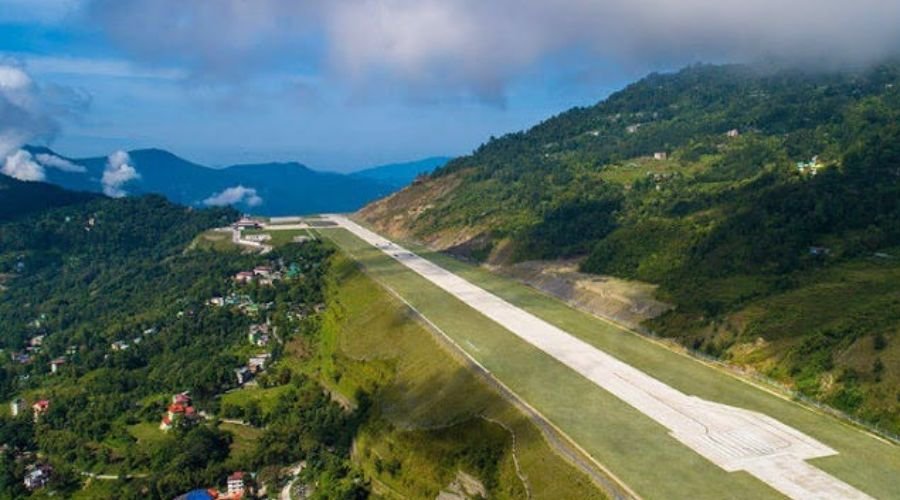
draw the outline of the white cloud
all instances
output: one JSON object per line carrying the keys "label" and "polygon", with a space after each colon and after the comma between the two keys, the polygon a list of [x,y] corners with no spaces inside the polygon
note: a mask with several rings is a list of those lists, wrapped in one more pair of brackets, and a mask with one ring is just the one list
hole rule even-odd
{"label": "white cloud", "polygon": [[186,78],[188,73],[174,68],[166,68],[144,67],[121,59],[39,56],[28,54],[16,54],[26,62],[29,70],[35,74],[61,74],[84,75],[119,78],[132,78],[170,80],[176,80]]}
{"label": "white cloud", "polygon": [[57,124],[51,117],[43,105],[39,90],[30,77],[21,67],[0,60],[0,158],[4,158],[13,153],[26,142],[37,137],[47,137],[53,135],[57,128]]}
{"label": "white cloud", "polygon": [[8,176],[24,181],[44,181],[46,177],[44,168],[41,165],[34,161],[32,155],[28,152],[24,150],[19,150],[14,153],[6,157],[5,161],[0,172]]}
{"label": "white cloud", "polygon": [[260,206],[264,201],[257,193],[256,189],[244,187],[243,185],[240,185],[228,188],[219,193],[215,194],[203,201],[206,206],[224,206],[242,203],[250,207]]}
{"label": "white cloud", "polygon": [[55,155],[43,153],[40,153],[34,156],[43,166],[55,168],[64,172],[77,173],[83,173],[87,171],[85,167],[74,163],[70,161]]}
{"label": "white cloud", "polygon": [[130,164],[131,160],[127,152],[119,150],[109,155],[107,159],[107,164],[101,179],[104,194],[113,197],[122,197],[128,194],[122,187],[127,183],[140,178],[138,171]]}
{"label": "white cloud", "polygon": [[155,65],[175,62],[189,68],[193,75],[217,78],[247,78],[249,66],[283,67],[289,60],[302,67],[319,65],[365,85],[386,76],[416,87],[462,90],[483,94],[501,91],[508,82],[548,61],[565,65],[565,55],[577,54],[582,62],[591,58],[609,60],[638,68],[723,59],[738,61],[774,57],[790,62],[865,63],[900,51],[900,3],[895,0],[796,0],[787,3],[781,0],[348,0],[337,1],[313,0],[222,0],[218,2],[185,2],[181,0],[90,0],[89,18],[132,53]]}

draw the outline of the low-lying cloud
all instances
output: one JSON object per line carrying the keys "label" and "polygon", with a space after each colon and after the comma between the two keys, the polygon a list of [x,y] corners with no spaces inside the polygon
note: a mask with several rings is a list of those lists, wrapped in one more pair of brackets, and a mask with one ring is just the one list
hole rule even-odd
{"label": "low-lying cloud", "polygon": [[889,0],[796,0],[788,3],[778,0],[557,0],[345,0],[337,2],[321,0],[223,0],[215,2],[172,0],[89,0],[89,19],[107,31],[120,45],[146,61],[184,64],[194,75],[245,79],[248,66],[273,65],[314,68],[367,84],[384,77],[418,88],[457,91],[461,89],[484,95],[500,92],[510,81],[543,63],[564,61],[560,55],[573,54],[640,68],[709,60],[737,61],[776,58],[790,63],[859,64],[896,54],[900,48],[900,2]]}
{"label": "low-lying cloud", "polygon": [[64,172],[75,173],[84,173],[87,171],[85,167],[74,163],[68,160],[52,154],[44,153],[40,153],[35,156],[36,160],[44,166],[54,168]]}
{"label": "low-lying cloud", "polygon": [[39,163],[35,162],[31,154],[24,150],[18,150],[12,154],[7,156],[3,164],[0,168],[0,173],[24,181],[44,181],[46,178],[45,170]]}
{"label": "low-lying cloud", "polygon": [[128,194],[124,188],[125,184],[138,179],[141,177],[135,167],[131,165],[131,159],[127,152],[123,151],[116,151],[108,156],[106,166],[101,179],[104,194],[111,197],[122,197]]}
{"label": "low-lying cloud", "polygon": [[213,195],[203,201],[203,204],[207,206],[225,206],[239,204],[244,204],[250,207],[260,206],[264,201],[257,193],[256,189],[252,188],[248,188],[242,185],[232,187],[228,188],[219,193]]}

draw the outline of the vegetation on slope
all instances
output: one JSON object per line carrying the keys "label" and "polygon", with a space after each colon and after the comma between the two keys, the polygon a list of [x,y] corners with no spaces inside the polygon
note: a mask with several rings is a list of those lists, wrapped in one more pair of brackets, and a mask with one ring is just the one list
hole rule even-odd
{"label": "vegetation on slope", "polygon": [[[0,418],[1,467],[0,498],[24,496],[22,479],[26,466],[38,459],[55,467],[49,490],[65,496],[132,498],[171,498],[190,489],[219,485],[229,472],[268,463],[264,457],[249,452],[248,435],[218,426],[219,394],[235,386],[234,368],[246,362],[248,324],[259,320],[234,308],[209,306],[206,301],[232,290],[231,278],[237,271],[281,260],[298,264],[299,277],[264,288],[252,284],[241,289],[254,303],[274,303],[267,316],[285,335],[300,328],[294,311],[310,309],[321,300],[328,250],[321,244],[290,245],[264,257],[235,251],[217,252],[186,249],[199,232],[234,220],[238,214],[230,209],[197,211],[171,204],[158,196],[115,200],[103,198],[37,213],[0,225],[0,271],[8,275],[0,304],[0,342],[5,353],[0,363],[0,396],[5,402],[19,396],[29,404],[48,399],[50,409],[35,420],[28,405],[15,417],[4,413]],[[323,459],[310,465],[308,476],[347,477],[348,431],[353,425],[337,405],[324,398],[316,382],[299,378],[285,396],[294,408],[272,424],[278,436],[311,444],[290,449]],[[187,390],[207,418],[192,426],[176,425],[168,434],[159,429],[159,422],[173,394]],[[130,480],[85,479],[84,473],[129,476]],[[50,359],[66,359],[53,374]]]}
{"label": "vegetation on slope", "polygon": [[47,209],[86,201],[98,197],[98,195],[68,191],[49,184],[38,182],[25,182],[0,174],[0,221],[10,220],[17,217],[22,217],[31,213]]}
{"label": "vegetation on slope", "polygon": [[[900,236],[900,65],[887,64],[863,71],[826,74],[734,66],[694,66],[672,75],[652,75],[592,107],[573,109],[526,131],[491,140],[470,156],[454,160],[426,181],[362,210],[361,216],[396,235],[415,237],[452,252],[496,263],[562,257],[583,257],[582,270],[659,283],[661,297],[678,307],[652,325],[657,333],[677,338],[690,347],[751,365],[837,407],[899,432],[900,385],[885,359],[894,356],[900,285],[887,279],[881,287],[844,286],[841,293],[862,294],[867,300],[839,302],[840,295],[821,296],[829,283],[853,282],[852,266],[894,269]],[[803,296],[814,296],[844,306],[841,322],[819,321],[814,304]],[[784,314],[767,316],[768,302],[791,298],[792,313],[809,321],[788,324]],[[877,339],[883,347],[862,352]],[[740,321],[754,311],[752,322]]]}

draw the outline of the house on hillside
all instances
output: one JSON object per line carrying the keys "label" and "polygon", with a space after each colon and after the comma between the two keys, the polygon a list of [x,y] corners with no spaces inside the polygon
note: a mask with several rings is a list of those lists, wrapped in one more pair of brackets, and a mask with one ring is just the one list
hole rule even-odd
{"label": "house on hillside", "polygon": [[11,401],[10,406],[10,412],[13,417],[17,417],[26,407],[26,403],[24,399],[17,397]]}
{"label": "house on hillside", "polygon": [[53,469],[49,464],[36,464],[28,468],[23,481],[25,488],[31,491],[44,487],[51,480]]}
{"label": "house on hillside", "polygon": [[661,161],[667,160],[668,156],[669,155],[665,152],[655,152],[653,156],[654,160]]}
{"label": "house on hillside", "polygon": [[237,273],[234,278],[235,283],[246,284],[252,282],[254,278],[254,273],[247,271],[243,271]]}
{"label": "house on hillside", "polygon": [[262,347],[268,345],[270,338],[269,336],[270,332],[270,325],[263,323],[265,324],[254,324],[249,327],[248,339],[251,344]]}
{"label": "house on hillside", "polygon": [[730,138],[735,138],[740,136],[740,133],[738,129],[732,129],[726,132],[726,136]]}
{"label": "house on hillside", "polygon": [[264,370],[269,362],[271,356],[268,352],[251,357],[248,361],[248,367],[251,372],[255,374],[260,372]]}
{"label": "house on hillside", "polygon": [[189,405],[192,403],[192,399],[188,391],[186,391],[173,395],[172,400],[172,404]]}
{"label": "house on hillside", "polygon": [[14,352],[10,354],[12,361],[18,364],[27,364],[31,362],[31,356],[26,353]]}
{"label": "house on hillside", "polygon": [[66,359],[64,357],[60,357],[55,359],[50,362],[51,373],[55,374],[56,373],[58,372],[59,368],[65,364],[66,363]]}
{"label": "house on hillside", "polygon": [[227,494],[229,499],[241,499],[247,492],[249,475],[242,471],[237,471],[228,476],[227,481]]}
{"label": "house on hillside", "polygon": [[640,128],[642,124],[633,124],[626,127],[626,132],[629,134],[633,134],[637,132]]}
{"label": "house on hillside", "polygon": [[122,341],[116,341],[111,344],[111,349],[114,351],[123,351],[128,349],[130,345],[126,342]]}
{"label": "house on hillside", "polygon": [[168,407],[166,413],[162,418],[160,425],[160,430],[167,431],[177,425],[189,425],[194,423],[201,417],[192,405],[192,401],[188,392],[184,392],[173,395],[172,402]]}
{"label": "house on hillside", "polygon": [[249,367],[244,366],[234,370],[236,378],[237,385],[243,385],[253,379],[253,374]]}
{"label": "house on hillside", "polygon": [[50,406],[50,401],[46,399],[35,402],[32,406],[33,418],[35,422],[38,422],[42,416],[46,414],[49,410]]}

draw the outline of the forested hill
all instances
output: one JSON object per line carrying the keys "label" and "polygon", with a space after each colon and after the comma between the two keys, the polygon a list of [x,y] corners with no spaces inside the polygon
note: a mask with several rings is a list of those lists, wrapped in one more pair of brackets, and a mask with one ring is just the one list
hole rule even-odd
{"label": "forested hill", "polygon": [[658,333],[676,337],[689,347],[755,367],[837,407],[895,430],[900,429],[898,406],[900,373],[886,359],[896,359],[900,320],[900,144],[900,64],[890,63],[862,71],[822,73],[740,66],[692,66],[674,74],[653,74],[593,106],[569,110],[526,131],[490,140],[471,155],[454,160],[422,182],[365,208],[359,215],[392,235],[417,238],[443,249],[500,265],[523,260],[579,257],[584,271],[660,283],[660,296],[678,307],[649,326]]}
{"label": "forested hill", "polygon": [[39,182],[24,182],[0,174],[0,221],[9,220],[42,210],[86,201],[99,197],[99,195],[68,191],[53,185]]}

